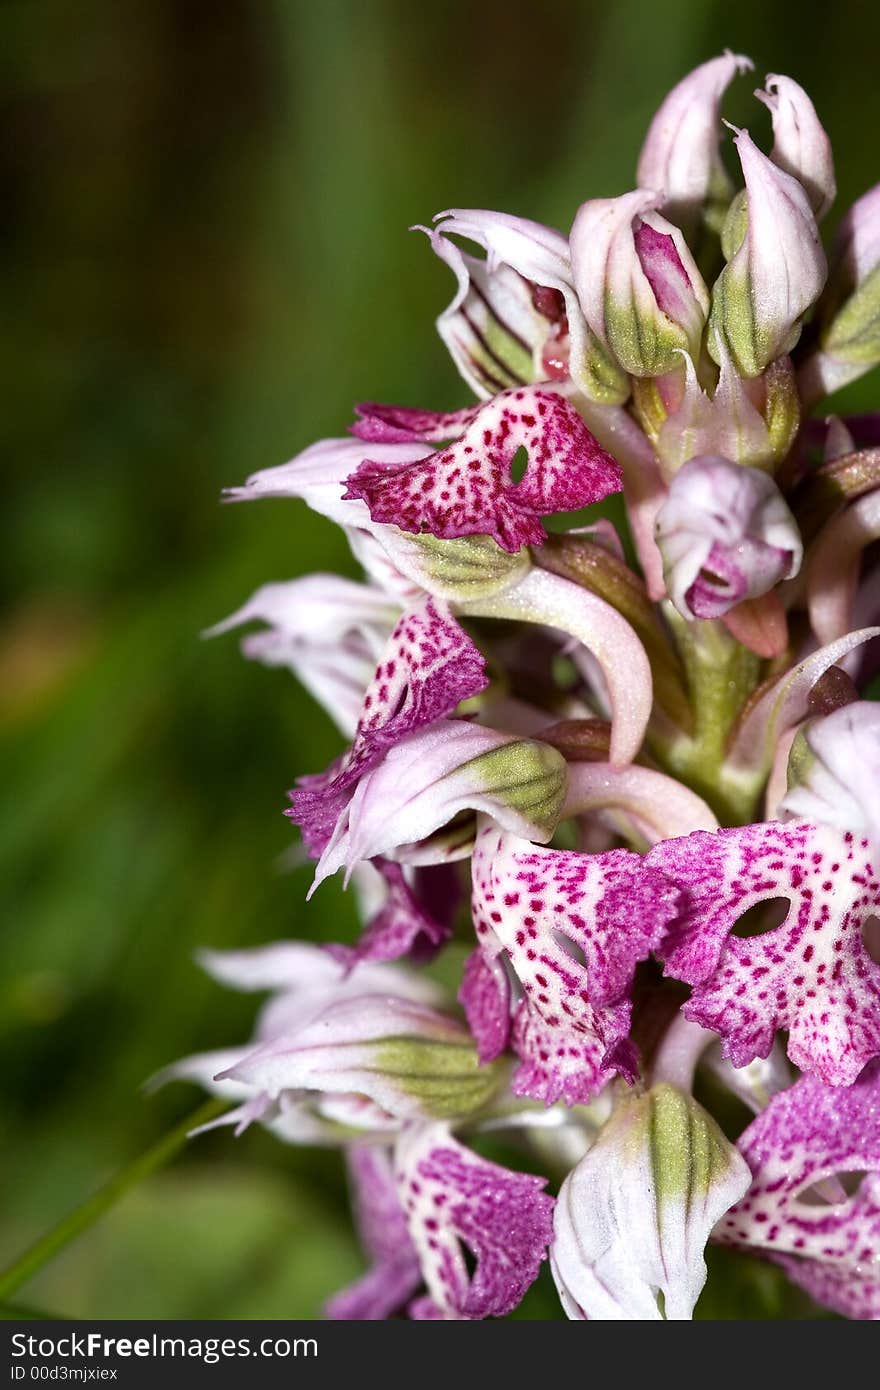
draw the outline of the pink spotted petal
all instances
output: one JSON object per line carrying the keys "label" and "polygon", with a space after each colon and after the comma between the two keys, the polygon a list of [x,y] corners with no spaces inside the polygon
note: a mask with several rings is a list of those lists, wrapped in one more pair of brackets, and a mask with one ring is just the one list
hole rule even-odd
{"label": "pink spotted petal", "polygon": [[832,1088],[809,1076],[776,1095],[742,1135],[738,1145],[752,1171],[752,1184],[743,1199],[729,1211],[716,1228],[716,1240],[758,1251],[781,1263],[791,1277],[819,1301],[852,1318],[878,1319],[880,1312],[880,1070],[873,1064],[849,1088]]}
{"label": "pink spotted petal", "polygon": [[868,1261],[855,1268],[841,1268],[829,1262],[802,1260],[795,1256],[778,1255],[770,1257],[784,1269],[789,1279],[803,1289],[815,1301],[852,1320],[880,1320],[880,1280],[875,1265]]}
{"label": "pink spotted petal", "polygon": [[371,1268],[362,1278],[334,1296],[326,1305],[325,1316],[331,1320],[384,1320],[403,1308],[422,1283],[418,1257],[409,1235],[406,1218],[399,1200],[390,1150],[377,1144],[359,1143],[349,1147],[347,1158],[355,1221],[363,1248],[371,1262]]}
{"label": "pink spotted petal", "polygon": [[[695,987],[684,1015],[723,1037],[725,1054],[737,1067],[769,1054],[777,1028],[789,1030],[788,1055],[794,1064],[833,1086],[850,1086],[867,1061],[880,1054],[880,967],[872,961],[863,939],[863,928],[880,906],[880,886],[868,840],[807,822],[771,823],[694,834],[662,843],[649,852],[647,862],[667,875],[684,893],[682,914],[660,949],[668,974]],[[752,937],[733,934],[738,921],[750,908],[781,898],[789,900],[789,912],[781,925]]]}
{"label": "pink spotted petal", "polygon": [[407,735],[454,711],[459,702],[486,688],[485,660],[441,601],[430,598],[403,615],[395,627],[364,696],[361,715],[350,750],[341,763],[335,763],[324,773],[302,779],[299,789],[291,793],[292,808],[288,814],[302,829],[311,853],[321,854],[361,777],[379,763],[386,750]]}
{"label": "pink spotted petal", "polygon": [[[383,462],[365,462],[349,477],[346,497],[364,500],[374,522],[393,524],[414,534],[425,530],[444,539],[476,534],[490,535],[510,554],[528,544],[538,544],[546,537],[540,516],[583,507],[621,488],[619,465],[600,446],[572,406],[559,394],[546,390],[524,389],[502,394],[485,405],[457,442],[414,465],[389,466]],[[528,467],[520,483],[511,481],[511,463],[521,447],[528,453]]]}
{"label": "pink spotted petal", "polygon": [[634,1052],[625,1046],[630,1027],[631,1006],[628,1000],[599,1011],[584,1005],[581,1016],[583,1026],[576,1028],[564,1024],[549,1026],[525,1001],[518,1006],[514,1016],[512,1046],[521,1060],[510,1085],[514,1094],[538,1100],[549,1106],[561,1100],[568,1105],[589,1104],[615,1076],[622,1075],[632,1082],[636,1066]]}
{"label": "pink spotted petal", "polygon": [[460,438],[477,417],[482,409],[481,405],[471,406],[455,412],[434,412],[416,408],[365,402],[355,406],[359,418],[351,432],[361,439],[377,442],[412,442],[416,441],[441,442]]}
{"label": "pink spotted petal", "polygon": [[[386,882],[387,894],[384,902],[369,920],[356,946],[333,944],[327,948],[331,955],[349,968],[365,961],[394,961],[406,956],[421,962],[432,958],[452,934],[452,925],[450,919],[441,920],[432,914],[408,881],[400,864],[379,858],[373,863]],[[455,873],[451,866],[440,865],[418,871],[421,875]]]}
{"label": "pink spotted petal", "polygon": [[508,954],[528,998],[548,1023],[577,1022],[584,997],[599,1006],[617,1001],[628,991],[636,964],[661,942],[666,925],[674,918],[680,894],[662,873],[650,869],[641,856],[619,848],[597,855],[539,847],[485,824],[478,835],[473,857],[474,917],[478,938],[495,939]]}
{"label": "pink spotted petal", "polygon": [[[431,1299],[445,1318],[479,1319],[504,1316],[515,1308],[538,1274],[552,1233],[553,1199],[544,1193],[545,1179],[508,1170],[479,1157],[455,1141],[444,1125],[414,1125],[398,1140],[396,1170],[401,1199]],[[463,1247],[477,1260],[473,1275],[468,1273]]]}
{"label": "pink spotted petal", "polygon": [[663,874],[651,871],[640,856],[620,849],[593,855],[539,848],[486,822],[478,833],[472,862],[474,923],[481,949],[490,963],[503,954],[509,960],[525,996],[516,1018],[514,1045],[524,1063],[514,1088],[550,1102],[562,1096],[569,1103],[589,1100],[615,1071],[613,1056],[629,1032],[630,1004],[626,998],[637,963],[659,945],[666,925],[674,916],[679,893]]}
{"label": "pink spotted petal", "polygon": [[468,958],[464,967],[462,983],[458,997],[465,1011],[469,1027],[477,1043],[480,1063],[492,1061],[506,1049],[509,1041],[511,1025],[510,985],[502,960],[477,949]]}

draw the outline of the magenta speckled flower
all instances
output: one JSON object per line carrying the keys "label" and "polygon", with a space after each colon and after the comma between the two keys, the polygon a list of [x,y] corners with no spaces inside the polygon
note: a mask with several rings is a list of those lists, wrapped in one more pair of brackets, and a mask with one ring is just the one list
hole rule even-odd
{"label": "magenta speckled flower", "polygon": [[397,622],[364,695],[352,744],[341,766],[332,766],[326,774],[304,778],[301,789],[291,793],[291,818],[301,827],[305,840],[316,857],[323,851],[360,779],[380,762],[385,751],[407,735],[453,712],[461,701],[477,694],[487,685],[483,657],[441,603],[429,598],[421,606],[405,613]]}
{"label": "magenta speckled flower", "polygon": [[[455,442],[418,462],[395,465],[385,458],[365,461],[348,477],[345,497],[364,500],[374,522],[392,523],[409,532],[427,531],[442,540],[482,533],[490,536],[504,549],[513,553],[526,545],[539,544],[547,537],[540,517],[584,507],[621,489],[620,467],[598,443],[576,411],[559,393],[524,388],[500,394],[475,413],[465,411],[463,419],[397,410],[384,412],[387,434],[399,441],[410,423],[413,438],[455,438]],[[521,448],[529,456],[521,481],[511,479],[511,464]],[[374,411],[366,420],[382,418]]]}
{"label": "magenta speckled flower", "polygon": [[[538,1273],[551,1237],[554,1199],[545,1193],[546,1179],[514,1172],[482,1159],[455,1141],[443,1125],[415,1125],[404,1132],[396,1147],[395,1167],[410,1236],[418,1252],[433,1311],[423,1307],[419,1315],[474,1319],[502,1316],[515,1308]],[[473,1274],[469,1274],[463,1248],[476,1260]]]}
{"label": "magenta speckled flower", "polygon": [[[498,973],[501,961],[508,963],[516,979],[518,1000],[512,1021],[513,1045],[522,1062],[513,1079],[514,1091],[552,1103],[561,1098],[570,1104],[589,1101],[616,1072],[632,1073],[632,1048],[626,1045],[632,1011],[629,995],[636,965],[658,946],[675,911],[679,891],[662,873],[650,871],[640,856],[619,848],[593,856],[537,847],[488,823],[478,833],[472,860],[474,927],[485,963],[479,975],[474,965],[463,1000],[473,1031],[483,1042],[483,1056],[494,1056],[508,1041],[498,1023],[499,1005],[483,972]],[[496,1045],[486,1047],[489,1035]]]}

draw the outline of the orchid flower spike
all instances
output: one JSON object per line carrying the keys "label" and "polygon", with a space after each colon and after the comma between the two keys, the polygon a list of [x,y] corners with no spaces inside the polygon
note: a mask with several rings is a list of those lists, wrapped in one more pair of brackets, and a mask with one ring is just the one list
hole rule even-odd
{"label": "orchid flower spike", "polygon": [[[511,1315],[548,1260],[563,1314],[574,1320],[691,1320],[707,1279],[706,1242],[752,1251],[816,1302],[852,1318],[880,1319],[880,798],[880,704],[876,703],[880,626],[880,415],[810,420],[819,398],[880,362],[880,187],[864,195],[841,222],[829,279],[817,225],[836,195],[832,147],[809,96],[792,78],[771,74],[757,95],[773,121],[770,154],[734,131],[745,186],[737,194],[718,153],[724,91],[750,60],[728,52],[689,73],[659,107],[640,154],[635,191],[583,201],[568,238],[540,223],[482,209],[451,208],[425,232],[458,285],[436,326],[471,394],[444,411],[362,401],[347,437],[324,440],[226,493],[229,500],[295,499],[342,528],[363,579],[321,573],[263,586],[214,632],[259,623],[243,640],[244,655],[292,670],[326,708],[349,743],[326,769],[298,775],[289,813],[316,864],[312,890],[339,870],[354,887],[361,927],[322,946],[294,942],[205,958],[221,983],[267,993],[251,1039],[176,1063],[162,1077],[193,1080],[230,1103],[215,1124],[260,1124],[281,1140],[343,1149],[366,1271],[327,1304],[331,1319],[469,1320]],[[435,959],[449,992],[418,968]]]}

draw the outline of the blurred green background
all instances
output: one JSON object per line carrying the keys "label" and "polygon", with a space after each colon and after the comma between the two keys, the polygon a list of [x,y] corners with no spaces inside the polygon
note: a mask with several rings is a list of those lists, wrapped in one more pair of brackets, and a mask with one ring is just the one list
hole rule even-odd
{"label": "blurred green background", "polygon": [[[201,644],[198,631],[226,614],[261,582],[351,565],[339,534],[293,502],[221,509],[218,490],[347,425],[353,400],[374,398],[444,407],[466,399],[431,325],[452,291],[451,277],[407,227],[450,205],[498,207],[566,227],[583,197],[625,191],[651,113],[674,80],[726,45],[753,55],[760,72],[785,70],[808,86],[836,144],[841,208],[876,179],[876,58],[880,13],[856,3],[591,0],[446,0],[424,7],[401,0],[83,0],[78,4],[7,0],[0,10],[0,71],[4,90],[2,267],[5,482],[0,553],[6,595],[0,632],[4,921],[0,975],[3,1262],[199,1101],[182,1085],[145,1099],[138,1089],[148,1074],[181,1054],[246,1038],[254,1004],[208,983],[192,964],[195,947],[257,944],[285,935],[336,936],[353,929],[353,910],[333,882],[305,905],[308,870],[279,871],[293,837],[281,812],[295,775],[323,767],[340,747],[329,722],[285,675],[241,662],[233,638]],[[257,1131],[200,1139],[22,1291],[22,1300],[77,1317],[313,1317],[327,1293],[360,1270],[338,1156],[288,1150]],[[796,1316],[768,1269],[739,1259],[717,1269],[700,1309],[705,1317]],[[768,119],[742,82],[728,109],[765,135]],[[524,1316],[558,1315],[542,1287],[525,1304]]]}

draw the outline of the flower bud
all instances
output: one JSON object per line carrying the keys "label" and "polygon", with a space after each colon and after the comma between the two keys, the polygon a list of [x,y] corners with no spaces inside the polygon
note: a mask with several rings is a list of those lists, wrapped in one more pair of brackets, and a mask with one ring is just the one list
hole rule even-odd
{"label": "flower bud", "polygon": [[837,193],[831,142],[819,119],[812,101],[800,85],[787,76],[770,74],[765,78],[766,90],[754,93],[771,112],[774,140],[771,158],[776,165],[802,183],[818,221],[828,213]]}
{"label": "flower bud", "polygon": [[709,308],[707,290],[680,230],[656,212],[658,196],[641,189],[618,198],[592,200],[582,205],[575,219],[571,236],[572,267],[575,282],[589,327],[625,371],[636,377],[656,377],[679,367],[681,350],[697,355]]}
{"label": "flower bud", "polygon": [[748,58],[728,52],[694,69],[668,94],[652,121],[639,158],[637,174],[638,185],[662,193],[664,214],[671,220],[689,230],[694,230],[702,212],[706,211],[710,220],[717,220],[731,198],[732,188],[719,154],[719,123],[721,98],[735,75],[749,71],[753,65]]}
{"label": "flower bud", "polygon": [[657,542],[662,555],[667,588],[675,608],[686,618],[718,618],[746,599],[766,593],[780,581],[797,573],[802,559],[802,545],[797,525],[772,478],[763,472],[734,464],[725,458],[710,455],[689,460],[675,476],[657,519]]}
{"label": "flower bud", "polygon": [[593,1146],[563,1184],[556,1207],[550,1255],[552,1272],[568,1317],[601,1320],[689,1320],[707,1275],[702,1251],[714,1225],[749,1186],[750,1174],[745,1162],[711,1118],[689,1095],[661,1082],[644,1095],[624,1095]]}
{"label": "flower bud", "polygon": [[720,372],[713,394],[708,394],[698,380],[691,358],[686,358],[681,400],[661,423],[654,443],[664,478],[670,478],[687,460],[700,455],[719,455],[738,464],[772,470],[788,454],[800,422],[800,403],[796,380],[789,358],[778,359],[759,377],[745,382],[738,374],[723,342],[719,342]]}
{"label": "flower bud", "polygon": [[880,846],[880,705],[873,702],[859,701],[844,706],[824,717],[807,723],[797,734],[789,758],[789,790],[780,808],[793,817],[836,827],[845,832],[866,836]]}
{"label": "flower bud", "polygon": [[[549,840],[556,827],[564,800],[567,779],[565,759],[554,749],[537,741],[518,739],[459,720],[438,720],[425,729],[402,739],[388,750],[382,762],[362,778],[317,866],[315,884],[345,865],[349,870],[361,860],[394,853],[405,858],[410,848],[454,820],[464,810],[484,810],[506,828],[537,841]],[[458,836],[458,854],[467,853],[470,835]],[[417,857],[417,863],[440,862],[440,850],[435,858]]]}
{"label": "flower bud", "polygon": [[822,355],[828,359],[823,375],[825,390],[832,390],[861,375],[880,361],[880,183],[855,203],[842,221],[837,236],[828,296],[829,306],[821,339]]}
{"label": "flower bud", "polygon": [[800,335],[802,317],[820,295],[826,278],[826,262],[809,198],[800,183],[757,149],[747,131],[737,131],[735,138],[745,180],[747,200],[744,233],[737,246],[737,235],[724,238],[728,262],[714,288],[709,346],[716,361],[722,361],[718,340],[727,344],[739,372],[746,377],[756,377],[773,361],[793,349]]}
{"label": "flower bud", "polygon": [[453,604],[472,602],[503,590],[513,585],[529,571],[531,562],[526,549],[510,553],[498,546],[490,536],[479,535],[448,539],[437,538],[429,533],[413,534],[388,525],[376,527],[371,537],[394,568],[426,592]]}
{"label": "flower bud", "polygon": [[249,1085],[268,1097],[301,1090],[318,1091],[335,1095],[362,1095],[381,1107],[384,1112],[401,1120],[424,1118],[448,1119],[473,1113],[487,1102],[500,1084],[502,1063],[481,1067],[470,1033],[456,1021],[429,1008],[399,997],[364,994],[336,1003],[297,1030],[275,1037],[231,1067],[224,1075]]}

